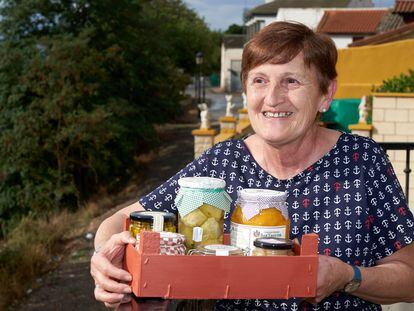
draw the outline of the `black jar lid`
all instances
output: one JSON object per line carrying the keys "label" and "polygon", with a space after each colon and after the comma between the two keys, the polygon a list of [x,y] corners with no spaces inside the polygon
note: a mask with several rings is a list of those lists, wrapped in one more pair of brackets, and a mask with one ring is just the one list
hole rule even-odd
{"label": "black jar lid", "polygon": [[154,218],[154,215],[161,215],[165,218],[163,219],[169,221],[174,221],[175,223],[176,218],[175,214],[167,212],[161,212],[143,211],[137,211],[130,213],[130,219],[135,221],[152,222]]}
{"label": "black jar lid", "polygon": [[291,241],[287,239],[270,237],[265,237],[261,238],[257,238],[253,243],[255,247],[257,247],[265,249],[282,250],[287,249],[292,249],[292,245],[293,245]]}

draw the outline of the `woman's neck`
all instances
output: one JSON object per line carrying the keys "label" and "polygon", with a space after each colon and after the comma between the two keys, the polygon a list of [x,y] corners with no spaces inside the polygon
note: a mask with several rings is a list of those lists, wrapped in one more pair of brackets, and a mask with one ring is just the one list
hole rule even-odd
{"label": "woman's neck", "polygon": [[263,140],[256,135],[254,135],[246,139],[246,144],[258,164],[269,173],[279,179],[283,180],[292,178],[318,160],[331,149],[335,145],[340,134],[339,132],[325,129],[315,125],[313,128],[309,130],[305,136],[283,145],[273,145]]}

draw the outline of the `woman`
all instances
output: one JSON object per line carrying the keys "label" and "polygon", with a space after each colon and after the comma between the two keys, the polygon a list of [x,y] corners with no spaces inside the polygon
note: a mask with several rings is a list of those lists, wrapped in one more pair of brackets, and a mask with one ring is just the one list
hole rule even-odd
{"label": "woman", "polygon": [[95,297],[109,305],[119,304],[131,290],[122,282],[130,279],[128,273],[120,269],[120,260],[126,243],[134,242],[127,232],[121,232],[124,219],[133,211],[145,209],[176,210],[174,205],[162,199],[169,193],[175,196],[177,178],[185,176],[222,176],[226,181],[226,190],[235,201],[237,188],[263,188],[287,191],[291,227],[290,238],[300,238],[304,233],[314,232],[320,235],[317,296],[307,302],[290,299],[286,301],[258,300],[224,300],[217,303],[216,310],[296,310],[300,306],[300,310],[382,310],[379,305],[401,301],[414,301],[414,236],[413,219],[391,165],[381,148],[370,139],[319,127],[317,123],[318,114],[328,109],[336,89],[336,70],[337,52],[332,40],[298,23],[276,22],[262,29],[244,48],[242,64],[242,82],[247,95],[249,118],[255,133],[243,140],[230,140],[216,145],[148,195],[104,221],[97,232],[95,244],[100,250],[92,259],[91,271],[96,283]]}

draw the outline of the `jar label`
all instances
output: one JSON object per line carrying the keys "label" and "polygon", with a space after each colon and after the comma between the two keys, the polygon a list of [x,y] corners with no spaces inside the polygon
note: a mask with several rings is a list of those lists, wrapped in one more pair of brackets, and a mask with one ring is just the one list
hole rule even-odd
{"label": "jar label", "polygon": [[231,222],[230,236],[230,240],[231,244],[240,248],[244,249],[248,248],[251,252],[253,248],[253,242],[258,238],[267,237],[282,238],[286,238],[286,226],[259,226],[243,225]]}

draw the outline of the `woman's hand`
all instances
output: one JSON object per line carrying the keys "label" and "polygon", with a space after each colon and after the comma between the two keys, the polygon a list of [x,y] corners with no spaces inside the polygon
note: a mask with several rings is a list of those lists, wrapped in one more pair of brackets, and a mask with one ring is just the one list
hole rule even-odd
{"label": "woman's hand", "polygon": [[120,304],[129,302],[131,299],[130,295],[131,289],[129,285],[124,283],[132,281],[131,275],[126,271],[122,269],[122,265],[125,251],[126,244],[132,244],[137,241],[132,237],[128,231],[125,231],[120,233],[112,235],[110,239],[91,257],[91,274],[94,279],[96,287],[94,293],[96,300],[104,302],[106,307],[115,308]]}
{"label": "woman's hand", "polygon": [[318,268],[316,298],[305,299],[313,304],[318,303],[331,294],[336,291],[342,290],[345,286],[353,277],[353,271],[352,267],[344,262],[337,258],[323,255],[318,255]]}

